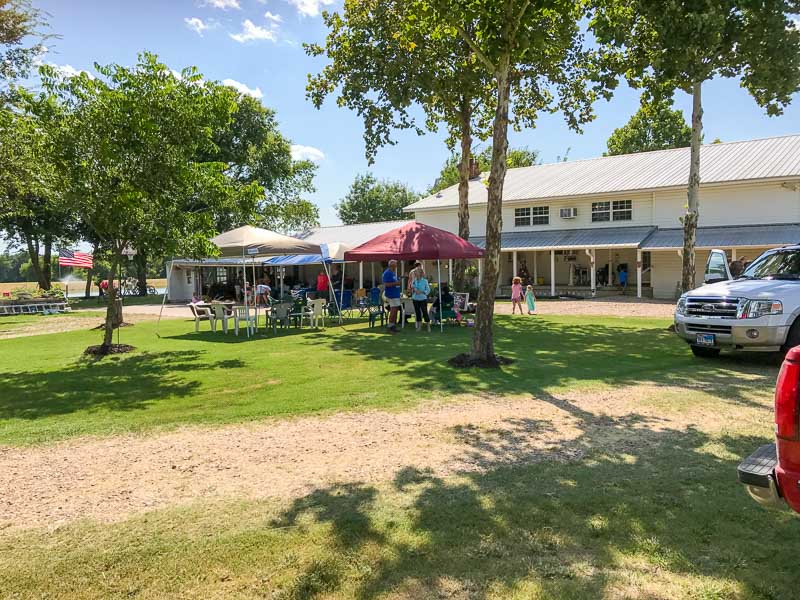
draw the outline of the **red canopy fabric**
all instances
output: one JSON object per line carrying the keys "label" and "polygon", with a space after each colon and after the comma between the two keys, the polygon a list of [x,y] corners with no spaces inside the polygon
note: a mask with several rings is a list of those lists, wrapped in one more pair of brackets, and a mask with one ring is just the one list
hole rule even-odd
{"label": "red canopy fabric", "polygon": [[408,261],[413,260],[458,259],[482,258],[485,252],[480,248],[447,231],[417,222],[411,222],[381,235],[345,253],[344,257],[346,261],[381,261],[393,259]]}

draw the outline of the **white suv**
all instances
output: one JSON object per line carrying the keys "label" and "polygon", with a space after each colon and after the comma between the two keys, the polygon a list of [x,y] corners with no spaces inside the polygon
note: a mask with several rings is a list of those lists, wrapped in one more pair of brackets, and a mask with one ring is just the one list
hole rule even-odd
{"label": "white suv", "polygon": [[715,357],[724,349],[763,351],[783,351],[800,344],[800,244],[768,251],[762,254],[746,268],[742,275],[735,279],[731,277],[726,254],[721,250],[712,250],[706,266],[705,285],[682,295],[677,304],[675,315],[675,332],[687,342],[696,356]]}

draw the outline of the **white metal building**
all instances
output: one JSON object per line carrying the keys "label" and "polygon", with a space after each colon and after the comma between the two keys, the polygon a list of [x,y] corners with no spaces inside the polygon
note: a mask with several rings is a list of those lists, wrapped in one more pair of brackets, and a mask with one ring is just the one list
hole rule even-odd
{"label": "white metal building", "polygon": [[[674,298],[681,276],[682,228],[679,220],[685,209],[690,156],[689,148],[677,149],[509,169],[504,188],[501,282],[497,293],[503,294],[523,263],[540,293],[571,293],[587,295],[593,291],[618,293],[619,266],[627,265],[629,293],[660,298]],[[701,150],[701,188],[697,254],[699,284],[709,248],[727,249],[732,258],[754,258],[765,249],[800,242],[800,134],[766,139],[705,145]],[[406,207],[419,221],[457,233],[458,189],[455,185]],[[484,175],[470,182],[470,227],[473,243],[484,244],[487,192]],[[612,280],[604,286],[599,282],[610,272]]]}

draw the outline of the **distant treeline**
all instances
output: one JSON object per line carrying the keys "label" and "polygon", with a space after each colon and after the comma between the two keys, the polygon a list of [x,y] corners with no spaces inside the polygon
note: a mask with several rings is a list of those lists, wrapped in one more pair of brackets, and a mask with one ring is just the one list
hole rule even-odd
{"label": "distant treeline", "polygon": [[[27,251],[11,251],[7,250],[0,255],[0,282],[25,282],[36,281],[36,277]],[[110,267],[105,261],[96,259],[94,268],[91,276],[93,280],[99,280],[107,278]],[[162,278],[166,276],[165,267],[163,261],[156,264],[148,264],[147,276],[151,278]],[[61,267],[61,276],[69,274],[76,278],[85,279],[86,269]],[[52,258],[52,270],[55,282],[59,277],[58,257],[56,253]],[[127,270],[122,273],[123,278],[128,275],[135,276],[135,267],[131,264]]]}

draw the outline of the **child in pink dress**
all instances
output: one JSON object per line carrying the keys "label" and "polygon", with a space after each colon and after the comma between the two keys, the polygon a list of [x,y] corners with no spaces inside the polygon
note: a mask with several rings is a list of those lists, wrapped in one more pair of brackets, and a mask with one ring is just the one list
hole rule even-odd
{"label": "child in pink dress", "polygon": [[517,306],[519,308],[519,312],[522,316],[523,312],[522,304],[524,293],[523,295],[522,281],[520,277],[514,277],[512,281],[511,291],[512,309],[512,315],[515,314]]}

